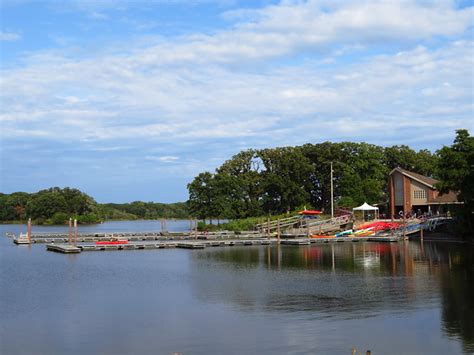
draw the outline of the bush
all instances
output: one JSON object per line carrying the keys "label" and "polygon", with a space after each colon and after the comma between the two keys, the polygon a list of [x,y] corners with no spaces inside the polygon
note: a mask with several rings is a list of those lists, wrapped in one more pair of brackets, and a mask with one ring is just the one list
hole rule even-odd
{"label": "bush", "polygon": [[51,219],[51,224],[57,225],[61,225],[67,223],[65,222],[69,220],[69,216],[65,213],[61,212],[56,212]]}
{"label": "bush", "polygon": [[198,221],[198,225],[197,227],[198,231],[212,231],[210,232],[216,231],[220,229],[221,229],[218,225],[212,224],[207,224],[204,222],[200,221],[199,223]]}
{"label": "bush", "polygon": [[100,222],[100,220],[97,215],[93,213],[88,213],[90,214],[82,215],[77,217],[77,220],[79,224],[95,224]]}

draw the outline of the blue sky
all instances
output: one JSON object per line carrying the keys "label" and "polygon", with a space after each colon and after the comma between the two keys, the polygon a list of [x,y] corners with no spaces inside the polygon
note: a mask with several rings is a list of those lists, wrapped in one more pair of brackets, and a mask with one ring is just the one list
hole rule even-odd
{"label": "blue sky", "polygon": [[75,186],[102,202],[123,202],[137,200],[168,202],[187,200],[186,185],[200,172],[213,170],[240,150],[331,141],[363,141],[384,146],[406,144],[416,149],[428,148],[433,151],[452,142],[455,129],[464,128],[474,131],[473,106],[474,90],[473,7],[470,1],[422,1],[310,0],[306,1],[170,0],[130,1],[126,0],[66,1],[1,0],[0,191],[7,193],[18,191],[32,192],[52,186]]}

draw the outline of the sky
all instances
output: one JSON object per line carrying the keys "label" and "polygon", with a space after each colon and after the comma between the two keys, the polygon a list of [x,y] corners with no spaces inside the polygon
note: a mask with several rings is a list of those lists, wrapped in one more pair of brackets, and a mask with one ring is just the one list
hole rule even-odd
{"label": "sky", "polygon": [[386,146],[406,144],[415,149],[435,150],[452,143],[456,129],[465,128],[474,131],[474,9],[472,1],[451,1],[285,0],[281,1],[259,0],[68,0],[1,0],[0,60],[0,191],[6,193],[17,191],[33,192],[54,186],[79,188],[101,202],[127,202],[137,200],[161,202],[185,201],[188,197],[186,185],[200,172],[212,171],[241,150],[325,142],[354,141]]}

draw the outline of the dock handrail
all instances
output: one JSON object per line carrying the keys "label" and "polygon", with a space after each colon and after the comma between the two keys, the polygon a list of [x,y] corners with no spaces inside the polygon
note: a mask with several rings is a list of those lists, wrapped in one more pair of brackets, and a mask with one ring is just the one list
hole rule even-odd
{"label": "dock handrail", "polygon": [[278,220],[274,220],[257,224],[256,226],[255,224],[255,229],[260,230],[269,231],[267,232],[276,231],[278,228],[279,224],[280,228],[284,228],[295,225],[295,224],[299,223],[302,219],[300,215],[295,215],[297,216],[293,216]]}
{"label": "dock handrail", "polygon": [[343,226],[348,224],[352,222],[352,214],[347,214],[345,215],[324,220],[308,221],[303,225],[299,228],[295,228],[288,230],[288,234],[310,234],[323,233],[331,231],[338,230]]}

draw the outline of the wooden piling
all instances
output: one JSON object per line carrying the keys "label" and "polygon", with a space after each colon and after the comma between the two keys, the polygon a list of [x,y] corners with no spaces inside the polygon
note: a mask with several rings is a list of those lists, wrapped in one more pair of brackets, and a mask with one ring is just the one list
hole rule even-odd
{"label": "wooden piling", "polygon": [[27,235],[28,241],[31,245],[31,227],[32,221],[31,223],[31,218],[29,218],[28,220],[27,231]]}
{"label": "wooden piling", "polygon": [[278,218],[277,223],[277,243],[280,244],[281,231],[280,228],[280,221]]}
{"label": "wooden piling", "polygon": [[72,218],[69,218],[69,231],[68,240],[69,244],[72,244]]}
{"label": "wooden piling", "polygon": [[198,231],[198,221],[196,218],[194,221],[195,235],[195,239],[197,239]]}
{"label": "wooden piling", "polygon": [[77,219],[74,219],[74,237],[73,244],[75,245],[77,242],[77,236],[78,232]]}

